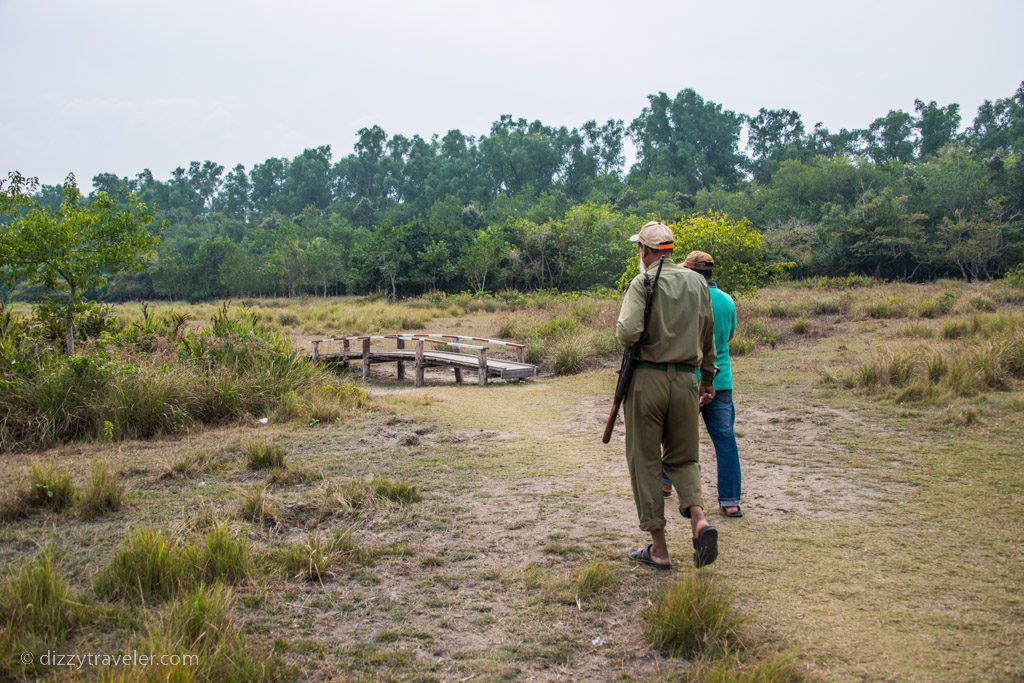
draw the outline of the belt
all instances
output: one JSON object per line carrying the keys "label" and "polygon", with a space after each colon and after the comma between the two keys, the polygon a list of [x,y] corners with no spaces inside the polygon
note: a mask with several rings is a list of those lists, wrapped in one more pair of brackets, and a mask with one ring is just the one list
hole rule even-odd
{"label": "belt", "polygon": [[636,363],[635,367],[638,369],[654,369],[663,371],[667,371],[670,366],[674,366],[677,371],[696,373],[697,369],[696,367],[685,363],[676,363],[675,364],[654,362],[641,360]]}

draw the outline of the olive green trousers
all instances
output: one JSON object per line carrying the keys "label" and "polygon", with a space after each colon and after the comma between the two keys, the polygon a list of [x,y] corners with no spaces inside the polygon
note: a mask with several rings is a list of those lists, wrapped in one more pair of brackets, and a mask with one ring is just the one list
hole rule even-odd
{"label": "olive green trousers", "polygon": [[698,384],[695,374],[670,366],[666,369],[636,368],[625,402],[626,456],[640,527],[644,532],[665,528],[664,499],[661,492],[660,474],[663,470],[671,480],[678,494],[680,513],[688,518],[690,506],[703,506],[699,461],[698,416]]}

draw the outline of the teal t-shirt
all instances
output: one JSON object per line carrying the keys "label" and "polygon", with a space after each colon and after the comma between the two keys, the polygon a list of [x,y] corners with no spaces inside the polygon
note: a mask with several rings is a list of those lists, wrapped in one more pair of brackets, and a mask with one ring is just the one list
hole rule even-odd
{"label": "teal t-shirt", "polygon": [[735,304],[730,296],[713,284],[710,284],[710,296],[714,320],[714,333],[716,349],[716,364],[720,370],[713,383],[715,390],[731,390],[733,386],[729,343],[735,333],[737,322]]}

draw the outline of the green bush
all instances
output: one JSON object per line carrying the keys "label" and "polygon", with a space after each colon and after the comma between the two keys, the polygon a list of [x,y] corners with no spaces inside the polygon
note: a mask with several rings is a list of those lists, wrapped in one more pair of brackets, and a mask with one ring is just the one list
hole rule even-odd
{"label": "green bush", "polygon": [[579,373],[585,368],[586,364],[591,357],[591,349],[586,337],[582,335],[571,335],[556,342],[552,354],[552,363],[555,373],[559,375],[566,375]]}

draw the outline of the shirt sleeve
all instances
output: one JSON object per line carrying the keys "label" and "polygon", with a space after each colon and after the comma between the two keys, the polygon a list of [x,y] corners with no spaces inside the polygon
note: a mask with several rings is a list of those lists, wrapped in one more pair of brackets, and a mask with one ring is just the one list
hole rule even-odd
{"label": "shirt sleeve", "polygon": [[715,361],[717,356],[714,335],[714,319],[709,290],[705,287],[702,293],[702,301],[701,305],[702,311],[700,326],[700,342],[702,354],[701,367],[701,377],[703,382],[705,378],[710,378],[708,382],[712,381],[718,371]]}
{"label": "shirt sleeve", "polygon": [[623,345],[628,347],[638,342],[643,331],[644,320],[645,294],[642,278],[638,276],[632,280],[626,291],[616,325],[616,338]]}

